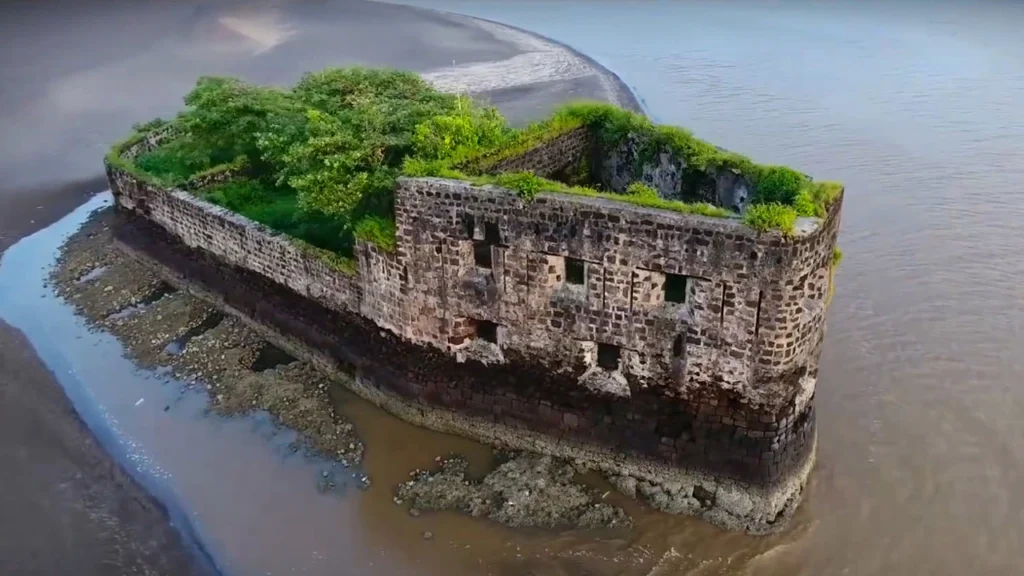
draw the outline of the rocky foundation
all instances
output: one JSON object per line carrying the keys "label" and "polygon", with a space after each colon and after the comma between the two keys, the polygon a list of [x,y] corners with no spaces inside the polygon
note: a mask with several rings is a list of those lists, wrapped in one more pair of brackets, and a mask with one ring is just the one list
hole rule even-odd
{"label": "rocky foundation", "polygon": [[279,423],[299,432],[300,440],[295,447],[349,465],[359,464],[364,448],[352,424],[335,412],[328,396],[329,379],[309,363],[284,354],[235,316],[225,315],[206,302],[165,282],[154,270],[114,247],[110,226],[114,214],[109,210],[94,215],[82,229],[68,239],[49,278],[56,293],[68,301],[91,327],[108,331],[120,340],[133,361],[143,368],[169,370],[172,375],[209,393],[211,410],[226,417],[265,410]]}
{"label": "rocky foundation", "polygon": [[414,471],[412,479],[398,486],[396,504],[408,503],[413,514],[419,511],[458,510],[475,517],[484,517],[512,527],[562,528],[567,526],[587,529],[628,527],[632,522],[621,508],[602,502],[602,494],[575,481],[576,474],[581,472],[565,461],[534,454],[512,454],[479,482],[466,479],[467,461],[457,457],[439,459],[438,469],[430,471]]}

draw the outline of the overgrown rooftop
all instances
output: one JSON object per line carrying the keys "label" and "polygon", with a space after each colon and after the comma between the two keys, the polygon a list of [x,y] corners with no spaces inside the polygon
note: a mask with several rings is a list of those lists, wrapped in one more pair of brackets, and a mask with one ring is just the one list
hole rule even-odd
{"label": "overgrown rooftop", "polygon": [[[562,106],[550,118],[522,129],[513,129],[495,109],[465,97],[438,92],[413,73],[381,69],[345,68],[306,74],[292,89],[254,86],[233,78],[203,77],[185,99],[186,109],[170,122],[158,120],[137,127],[132,136],[112,147],[107,162],[160,185],[186,188],[206,199],[319,248],[349,257],[357,236],[387,248],[394,245],[394,187],[398,176],[435,176],[503,186],[529,200],[542,191],[597,196],[648,207],[720,218],[736,218],[759,231],[777,230],[790,235],[799,216],[822,217],[841,190],[839,183],[815,182],[789,167],[758,165],[745,156],[722,150],[675,126],[655,125],[642,115],[605,104],[578,103]],[[594,177],[593,166],[583,165],[572,176],[556,181],[525,172],[492,174],[492,168],[506,159],[585,126],[605,152],[629,147],[635,180],[617,188]],[[681,174],[673,197],[656,189],[641,167],[664,154],[671,158]],[[752,192],[741,206],[719,206],[712,191],[723,174]],[[129,160],[122,152],[158,128],[174,133],[154,149]],[[231,180],[198,187],[205,177],[231,171]]]}

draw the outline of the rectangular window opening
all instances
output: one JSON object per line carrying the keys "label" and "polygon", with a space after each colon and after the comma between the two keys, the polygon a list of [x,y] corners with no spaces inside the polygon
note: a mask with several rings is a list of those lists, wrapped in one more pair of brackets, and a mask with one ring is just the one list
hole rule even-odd
{"label": "rectangular window opening", "polygon": [[620,348],[614,345],[598,343],[597,363],[599,367],[608,370],[615,370],[619,368],[620,354]]}
{"label": "rectangular window opening", "polygon": [[726,301],[727,283],[723,281],[722,286],[721,302],[720,311],[720,328],[724,328],[724,317],[725,315]]}
{"label": "rectangular window opening", "polygon": [[474,260],[477,267],[489,269],[493,268],[492,255],[492,246],[486,243],[480,242],[474,242]]}
{"label": "rectangular window opening", "polygon": [[759,291],[758,295],[757,306],[755,314],[755,322],[754,333],[755,337],[759,335],[761,320],[761,309],[763,297],[763,291]]}
{"label": "rectangular window opening", "polygon": [[498,325],[492,322],[480,320],[476,321],[476,334],[479,339],[495,344],[498,344]]}
{"label": "rectangular window opening", "polygon": [[497,224],[492,222],[486,222],[484,228],[485,235],[484,242],[491,245],[497,245],[501,243],[499,229]]}
{"label": "rectangular window opening", "polygon": [[497,223],[487,222],[484,225],[484,239],[481,241],[474,241],[474,260],[477,267],[488,269],[493,269],[493,264],[492,247],[500,245],[500,235]]}
{"label": "rectangular window opening", "polygon": [[464,222],[467,238],[471,240],[474,239],[475,229],[475,220],[473,214],[466,214],[464,217]]}
{"label": "rectangular window opening", "polygon": [[565,258],[565,266],[566,282],[570,284],[579,285],[583,285],[585,282],[585,262],[581,260],[570,258]]}
{"label": "rectangular window opening", "polygon": [[684,303],[687,301],[689,282],[689,277],[682,275],[665,273],[665,279],[664,289],[665,291],[664,298],[665,302]]}

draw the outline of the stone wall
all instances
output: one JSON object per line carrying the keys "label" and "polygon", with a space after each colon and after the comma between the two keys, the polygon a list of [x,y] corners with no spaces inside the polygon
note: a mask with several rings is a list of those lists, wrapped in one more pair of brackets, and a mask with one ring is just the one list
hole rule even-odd
{"label": "stone wall", "polygon": [[[686,499],[727,489],[766,494],[742,526],[770,524],[797,498],[813,456],[814,426],[813,400],[841,199],[822,222],[802,222],[797,238],[757,233],[737,221],[660,211],[602,199],[542,193],[529,204],[505,189],[439,179],[401,179],[396,190],[397,251],[391,253],[364,243],[357,244],[358,273],[351,274],[330,266],[314,250],[186,192],[155,187],[120,169],[107,166],[118,207],[157,226],[167,240],[152,245],[181,244],[187,277],[201,279],[217,294],[235,294],[230,305],[344,364],[359,367],[362,394],[383,405],[414,406],[396,412],[430,426],[493,441],[587,459],[612,475],[630,470],[653,483],[677,471],[690,479]],[[577,162],[590,143],[575,131],[535,158],[558,170],[552,150],[561,150]],[[702,502],[695,511],[660,507],[709,515],[711,509]],[[451,424],[464,417],[472,426]]]}
{"label": "stone wall", "polygon": [[563,181],[567,171],[575,167],[581,162],[589,162],[593,152],[594,140],[588,127],[582,126],[540,143],[519,154],[493,161],[486,156],[474,160],[462,168],[472,173],[488,172],[493,173],[530,171],[539,176]]}
{"label": "stone wall", "polygon": [[720,169],[708,172],[688,166],[685,160],[666,147],[651,151],[648,137],[637,134],[628,134],[617,147],[596,151],[593,162],[592,171],[599,186],[621,193],[633,182],[640,181],[654,188],[661,197],[688,202],[704,202],[741,212],[748,206],[754,187],[748,178],[729,169]]}
{"label": "stone wall", "polygon": [[232,212],[199,199],[187,192],[159,187],[141,180],[125,171],[108,167],[108,178],[119,207],[138,213],[161,226],[187,246],[203,249],[231,264],[251,270],[300,294],[335,309],[358,312],[363,299],[362,276],[344,272],[333,267],[313,249],[307,248],[264,226]]}
{"label": "stone wall", "polygon": [[[838,223],[838,206],[820,228],[797,239],[756,233],[737,222],[645,209],[606,200],[545,194],[528,203],[500,188],[479,188],[464,183],[435,179],[401,180],[396,211],[399,243],[406,251],[406,315],[418,310],[419,341],[444,349],[458,359],[508,367],[512,373],[539,366],[548,375],[546,389],[530,391],[514,382],[506,390],[527,408],[515,416],[517,424],[543,429],[550,426],[551,408],[563,418],[552,431],[582,437],[751,482],[770,483],[784,476],[805,457],[814,420],[811,406],[832,254]],[[481,335],[480,325],[494,334]]]}

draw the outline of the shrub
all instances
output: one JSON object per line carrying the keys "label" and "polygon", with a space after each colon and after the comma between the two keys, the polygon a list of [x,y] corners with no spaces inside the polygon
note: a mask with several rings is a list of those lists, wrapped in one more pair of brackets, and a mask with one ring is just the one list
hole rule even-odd
{"label": "shrub", "polygon": [[401,170],[402,175],[410,177],[436,177],[448,167],[444,162],[436,160],[428,160],[416,157],[407,157],[403,162]]}
{"label": "shrub", "polygon": [[421,77],[412,72],[381,68],[350,67],[346,68],[333,68],[304,74],[294,88],[293,93],[304,105],[338,117],[350,115],[354,109],[368,102],[382,103],[386,102],[406,104],[400,108],[392,107],[395,114],[391,117],[394,127],[410,134],[416,125],[435,115],[445,113],[456,108],[456,96],[439,92],[426,83]]}
{"label": "shrub", "polygon": [[589,126],[597,135],[602,144],[606,147],[616,147],[631,133],[647,134],[654,129],[654,125],[646,116],[629,111],[607,103],[591,102],[574,102],[562,106],[553,114],[553,120],[562,123],[575,123]]}
{"label": "shrub", "polygon": [[793,205],[797,197],[808,181],[806,177],[792,169],[781,166],[770,166],[762,169],[756,180],[753,202],[761,204],[774,203]]}
{"label": "shrub", "polygon": [[494,177],[495,183],[499,185],[516,191],[519,197],[527,201],[533,200],[544,184],[543,179],[530,172],[513,172],[500,174]]}
{"label": "shrub", "polygon": [[834,247],[832,258],[832,268],[838,267],[843,257],[843,253],[838,247]]}
{"label": "shrub", "polygon": [[355,237],[374,244],[387,251],[394,251],[396,247],[396,227],[395,222],[391,219],[375,216],[369,216],[359,221],[355,227]]}
{"label": "shrub", "polygon": [[300,203],[304,208],[348,219],[364,196],[378,194],[392,189],[398,170],[387,163],[389,145],[394,140],[381,130],[382,119],[377,113],[369,112],[363,117],[363,130],[355,132],[341,120],[318,110],[308,110],[308,139],[294,144],[285,156],[288,166],[286,182],[298,193]]}
{"label": "shrub", "polygon": [[759,204],[748,207],[743,219],[744,223],[760,232],[772,230],[778,230],[787,235],[792,235],[797,215],[796,211],[791,207],[776,203]]}
{"label": "shrub", "polygon": [[843,186],[841,183],[828,181],[810,183],[810,195],[813,202],[820,208],[818,216],[824,217],[828,208],[835,202],[843,190]]}
{"label": "shrub", "polygon": [[[306,129],[305,109],[288,91],[270,87],[257,87],[233,78],[215,77],[201,77],[192,91],[184,98],[187,109],[178,119],[184,132],[200,147],[207,151],[213,165],[229,161],[240,156],[246,156],[253,166],[260,166],[266,173],[282,169],[282,150],[289,143],[302,140]],[[267,141],[281,144],[276,147],[268,145]]]}
{"label": "shrub", "polygon": [[495,165],[506,159],[517,156],[546,142],[563,135],[582,126],[581,121],[554,116],[544,121],[533,123],[521,130],[506,130],[493,146],[462,150],[451,158],[451,163],[461,171],[476,175],[488,173]]}
{"label": "shrub", "polygon": [[272,201],[274,196],[268,188],[257,181],[245,179],[240,179],[214,185],[203,190],[202,197],[210,202],[240,213],[252,208]]}
{"label": "shrub", "polygon": [[651,199],[655,199],[659,198],[658,192],[650,186],[642,182],[633,182],[626,188],[626,194],[636,198]]}
{"label": "shrub", "polygon": [[145,134],[154,131],[167,125],[167,121],[158,117],[146,122],[132,124],[132,130],[138,133]]}
{"label": "shrub", "polygon": [[504,119],[494,108],[475,105],[467,98],[461,96],[457,101],[458,108],[454,113],[434,116],[417,125],[413,135],[412,142],[416,156],[426,159],[452,159],[495,147],[508,140],[511,132]]}
{"label": "shrub", "polygon": [[816,217],[824,217],[824,208],[817,204],[812,196],[810,187],[805,187],[797,194],[792,204],[795,210],[799,216]]}
{"label": "shrub", "polygon": [[194,175],[210,168],[213,164],[209,149],[196,142],[193,138],[186,136],[181,136],[170,141],[147,153],[141,154],[135,159],[135,166],[166,184],[171,185],[180,185]]}

